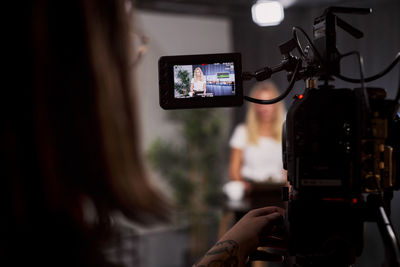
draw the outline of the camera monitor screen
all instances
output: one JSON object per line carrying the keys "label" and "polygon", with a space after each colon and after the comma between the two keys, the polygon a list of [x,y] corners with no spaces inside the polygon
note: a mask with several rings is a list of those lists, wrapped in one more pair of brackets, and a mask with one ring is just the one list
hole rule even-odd
{"label": "camera monitor screen", "polygon": [[188,56],[172,56],[160,58],[159,65],[160,104],[164,109],[192,108],[237,106],[242,105],[243,101],[241,73],[241,67],[240,54],[236,53],[231,53],[227,54],[194,55]]}
{"label": "camera monitor screen", "polygon": [[235,81],[234,62],[224,62],[220,63],[185,65],[174,65],[174,97],[177,98],[200,97],[229,96],[235,96]]}

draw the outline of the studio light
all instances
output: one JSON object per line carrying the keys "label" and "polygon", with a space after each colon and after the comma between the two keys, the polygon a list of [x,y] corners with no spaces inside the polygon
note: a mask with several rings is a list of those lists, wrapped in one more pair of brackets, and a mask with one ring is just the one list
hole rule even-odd
{"label": "studio light", "polygon": [[252,18],[255,23],[260,26],[272,26],[280,24],[280,23],[284,18],[284,12],[282,4],[280,2],[276,1],[258,0],[252,7]]}

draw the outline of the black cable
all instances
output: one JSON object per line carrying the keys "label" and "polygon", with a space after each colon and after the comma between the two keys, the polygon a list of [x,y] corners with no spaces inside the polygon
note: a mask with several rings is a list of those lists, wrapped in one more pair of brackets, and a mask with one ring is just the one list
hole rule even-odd
{"label": "black cable", "polygon": [[323,61],[323,59],[321,55],[313,43],[310,38],[307,34],[302,28],[295,26],[292,29],[293,36],[296,41],[297,44],[297,48],[300,54],[305,57],[304,53],[301,46],[296,32],[297,30],[301,31],[307,40],[313,51],[313,52],[318,58],[322,63]]}
{"label": "black cable", "polygon": [[342,55],[341,54],[341,59],[348,56],[352,55],[356,55],[358,58],[359,66],[360,78],[359,83],[361,84],[361,88],[364,96],[364,100],[366,105],[367,110],[371,110],[368,108],[370,108],[368,94],[365,87],[364,70],[364,64],[363,59],[361,55],[358,51],[354,51],[346,53]]}
{"label": "black cable", "polygon": [[[389,66],[379,73],[370,77],[364,79],[365,82],[370,82],[378,79],[382,77],[388,73],[400,60],[400,51],[396,56],[394,60]],[[354,83],[359,83],[362,82],[358,79],[350,78],[343,76],[339,74],[335,74],[336,77],[347,82]],[[400,94],[399,92],[398,94]]]}
{"label": "black cable", "polygon": [[397,92],[395,99],[395,102],[398,103],[400,99],[400,67],[399,69],[399,82]]}
{"label": "black cable", "polygon": [[364,88],[365,81],[364,74],[364,68],[363,59],[359,52],[357,51],[353,51],[344,54],[340,56],[340,60],[341,59],[348,56],[352,55],[356,55],[358,58],[359,62],[359,66],[360,78],[358,83],[360,83],[362,88]]}
{"label": "black cable", "polygon": [[292,89],[296,81],[296,77],[299,71],[302,60],[298,60],[293,74],[291,78],[291,80],[288,87],[282,94],[275,98],[267,100],[262,100],[253,98],[248,96],[244,96],[244,99],[250,102],[256,103],[259,104],[273,104],[278,102],[285,98],[289,93]]}
{"label": "black cable", "polygon": [[306,60],[306,57],[303,51],[303,49],[299,40],[298,35],[297,37],[297,32],[294,26],[292,29],[292,31],[293,37],[296,42],[296,47],[299,53],[303,59],[304,60]]}

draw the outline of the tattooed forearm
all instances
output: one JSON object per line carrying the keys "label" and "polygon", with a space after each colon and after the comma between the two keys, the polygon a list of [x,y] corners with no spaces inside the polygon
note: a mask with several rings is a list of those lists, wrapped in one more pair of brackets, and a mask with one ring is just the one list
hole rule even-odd
{"label": "tattooed forearm", "polygon": [[198,263],[193,266],[195,267],[239,267],[239,260],[238,256],[239,246],[235,241],[231,240],[225,240],[215,244],[213,248],[208,252],[205,255]]}
{"label": "tattooed forearm", "polygon": [[235,241],[231,240],[225,240],[215,244],[213,248],[208,252],[207,251],[206,256],[219,254],[224,252],[230,255],[236,254],[238,249],[238,245]]}

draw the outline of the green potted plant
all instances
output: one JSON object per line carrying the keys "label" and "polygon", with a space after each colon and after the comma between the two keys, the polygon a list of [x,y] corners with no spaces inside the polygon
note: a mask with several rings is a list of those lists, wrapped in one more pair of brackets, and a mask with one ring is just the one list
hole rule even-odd
{"label": "green potted plant", "polygon": [[174,87],[176,91],[177,92],[182,95],[188,95],[190,86],[190,75],[188,71],[186,70],[179,70],[177,76],[178,77],[180,81],[179,82],[175,82]]}
{"label": "green potted plant", "polygon": [[221,188],[227,163],[226,161],[227,147],[224,141],[223,122],[219,110],[213,109],[203,109],[199,110],[189,110],[167,111],[169,120],[180,124],[180,130],[176,137],[180,140],[174,143],[159,139],[155,141],[149,149],[148,154],[152,167],[159,172],[164,179],[169,183],[174,192],[175,202],[180,215],[178,219],[181,223],[185,221],[189,222],[189,232],[191,241],[191,258],[195,259],[203,254],[215,241],[218,225],[218,213],[223,203],[223,197]]}

